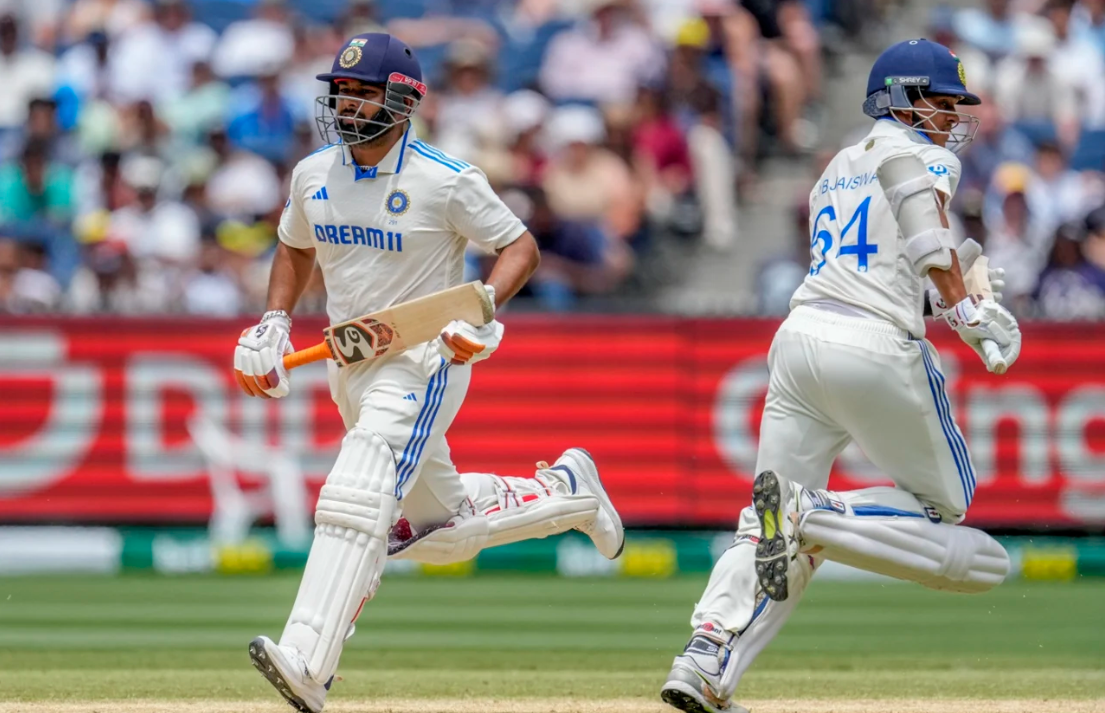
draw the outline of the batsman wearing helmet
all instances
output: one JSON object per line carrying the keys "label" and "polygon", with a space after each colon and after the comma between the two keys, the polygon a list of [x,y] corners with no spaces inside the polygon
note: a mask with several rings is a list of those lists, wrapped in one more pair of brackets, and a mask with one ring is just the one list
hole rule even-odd
{"label": "batsman wearing helmet", "polygon": [[[483,473],[459,474],[451,461],[445,433],[461,406],[474,364],[493,355],[505,332],[498,320],[481,327],[455,320],[432,342],[372,361],[343,366],[328,361],[330,389],[348,431],[316,504],[314,539],[296,599],[279,643],[261,635],[248,646],[253,664],[295,708],[305,713],[322,711],[343,645],[363,604],[374,596],[387,556],[444,564],[470,559],[482,548],[577,529],[589,534],[602,554],[614,559],[625,541],[621,521],[602,487],[595,464],[584,449],[569,449],[551,466],[541,461],[533,478],[502,477]],[[281,219],[265,314],[258,325],[243,332],[234,355],[235,378],[246,394],[266,398],[286,397],[292,385],[281,358],[290,351],[290,315],[318,260],[326,285],[328,318],[334,324],[462,284],[464,250],[469,241],[499,255],[486,285],[492,301],[499,307],[520,289],[540,262],[535,239],[492,191],[482,171],[419,140],[409,122],[427,91],[418,61],[406,44],[386,34],[363,34],[349,39],[321,80],[329,83],[330,93],[317,99],[316,124],[328,145],[301,161],[293,172],[290,195]]]}
{"label": "batsman wearing helmet", "polygon": [[[991,271],[992,299],[969,294],[963,278],[982,250],[973,240],[956,247],[944,213],[956,190],[961,166],[955,154],[972,140],[978,122],[957,107],[981,103],[967,88],[964,67],[948,48],[921,38],[893,45],[878,58],[871,71],[863,111],[875,121],[866,138],[838,153],[810,193],[811,260],[808,275],[792,297],[790,313],[775,335],[768,357],[770,380],[761,426],[752,504],[741,513],[735,540],[718,562],[692,617],[693,633],[683,653],[676,657],[661,696],[671,706],[696,713],[745,710],[731,700],[744,671],[784,625],[820,562],[831,560],[941,590],[982,593],[1003,581],[1010,563],[1004,548],[986,533],[960,525],[974,494],[977,479],[964,439],[952,415],[939,355],[925,338],[925,308],[942,317],[996,374],[1016,361],[1022,341],[1016,320],[999,303],[1002,271]],[[895,485],[843,492],[826,490],[834,459],[853,441]],[[936,288],[926,292],[926,277]]]}

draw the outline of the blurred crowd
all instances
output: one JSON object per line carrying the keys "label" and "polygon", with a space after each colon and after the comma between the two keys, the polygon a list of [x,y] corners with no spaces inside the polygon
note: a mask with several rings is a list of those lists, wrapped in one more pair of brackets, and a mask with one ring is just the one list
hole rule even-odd
{"label": "blurred crowd", "polygon": [[[857,32],[882,0],[136,0],[0,0],[0,312],[237,314],[262,310],[275,231],[294,164],[320,144],[314,128],[314,97],[327,90],[313,75],[327,70],[348,37],[366,31],[388,31],[415,47],[431,90],[415,121],[420,136],[483,169],[501,197],[532,227],[546,258],[529,295],[545,309],[570,309],[583,296],[647,289],[639,267],[657,241],[681,241],[690,247],[726,251],[739,242],[737,197],[764,157],[800,155],[814,148],[825,26],[845,35]],[[320,311],[325,303],[320,280],[314,280],[299,311]],[[474,253],[468,263],[471,278],[487,269],[487,260]]]}
{"label": "blurred crowd", "polygon": [[[938,7],[931,11],[927,37],[950,47],[961,58],[969,89],[984,98],[982,106],[966,108],[982,120],[977,136],[961,155],[963,174],[952,206],[958,234],[981,242],[992,264],[1006,269],[1005,303],[1018,317],[1054,320],[1105,320],[1105,0],[985,0],[970,8]],[[762,312],[776,314],[786,312],[790,294],[809,268],[809,235],[807,194],[797,198],[793,216],[794,253],[770,261],[761,269],[758,293]],[[869,128],[867,124],[847,141],[858,142]]]}

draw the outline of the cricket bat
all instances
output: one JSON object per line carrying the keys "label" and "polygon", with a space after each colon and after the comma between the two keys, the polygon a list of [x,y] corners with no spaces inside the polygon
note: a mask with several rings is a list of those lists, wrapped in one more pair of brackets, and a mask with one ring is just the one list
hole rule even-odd
{"label": "cricket bat", "polygon": [[302,365],[330,358],[340,367],[356,363],[374,360],[388,354],[398,354],[413,346],[433,340],[452,320],[462,320],[479,327],[494,320],[494,306],[481,281],[473,281],[338,324],[323,329],[323,341],[311,347],[284,356],[284,367],[290,370]]}
{"label": "cricket bat", "polygon": [[[981,255],[975,259],[971,268],[964,276],[964,284],[968,294],[980,295],[986,299],[993,299],[993,293],[989,279],[988,257]],[[992,340],[987,339],[980,342],[992,371],[1000,375],[1005,373],[1008,367],[997,344]]]}

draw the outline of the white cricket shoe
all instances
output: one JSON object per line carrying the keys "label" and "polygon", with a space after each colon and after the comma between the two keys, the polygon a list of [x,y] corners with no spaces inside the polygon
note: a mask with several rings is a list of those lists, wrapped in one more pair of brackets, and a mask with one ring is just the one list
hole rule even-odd
{"label": "white cricket shoe", "polygon": [[[569,448],[549,469],[559,471],[568,475],[570,488],[573,494],[580,493],[594,495],[599,501],[599,509],[595,521],[575,528],[589,536],[601,554],[611,560],[620,556],[624,547],[625,534],[622,522],[602,484],[596,464],[588,452],[581,448]],[[539,468],[546,464],[538,464]]]}
{"label": "white cricket shoe", "polygon": [[729,662],[736,636],[716,624],[707,622],[695,630],[683,653],[675,657],[671,671],[661,691],[661,699],[667,704],[687,713],[750,713],[744,708],[731,702],[728,695],[722,693],[721,679]]}
{"label": "white cricket shoe", "polygon": [[301,713],[322,713],[328,691],[333,678],[324,685],[317,683],[309,674],[306,663],[299,652],[289,647],[281,647],[267,637],[261,635],[250,642],[249,649],[250,658],[254,667],[271,683],[290,705]]}
{"label": "white cricket shoe", "polygon": [[753,487],[753,504],[761,529],[760,540],[756,546],[756,573],[761,586],[768,597],[776,602],[788,599],[788,576],[792,563],[797,560],[799,545],[797,526],[791,515],[801,511],[801,496],[803,489],[772,471],[766,469],[756,477]]}

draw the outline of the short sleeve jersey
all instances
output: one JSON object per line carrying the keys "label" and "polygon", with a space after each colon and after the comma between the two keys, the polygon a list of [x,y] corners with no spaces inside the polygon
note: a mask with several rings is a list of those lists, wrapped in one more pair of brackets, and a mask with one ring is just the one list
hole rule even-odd
{"label": "short sleeve jersey", "polygon": [[279,240],[294,248],[315,248],[327,291],[327,312],[331,323],[337,323],[460,284],[463,278],[465,248],[470,241],[489,253],[503,249],[524,234],[526,227],[499,199],[480,170],[421,141],[410,128],[376,167],[356,166],[347,147],[340,145],[326,146],[300,161],[292,174],[291,191],[279,224]]}
{"label": "short sleeve jersey", "polygon": [[923,304],[925,287],[924,279],[917,275],[905,251],[905,241],[877,177],[877,168],[888,158],[906,152],[917,154],[935,178],[935,189],[944,195],[945,207],[954,196],[962,168],[956,154],[932,143],[929,138],[896,121],[883,119],[878,121],[862,142],[838,152],[810,193],[811,260],[808,275],[792,297],[791,308],[808,303],[827,300],[854,306],[884,318],[918,337],[924,336]]}

